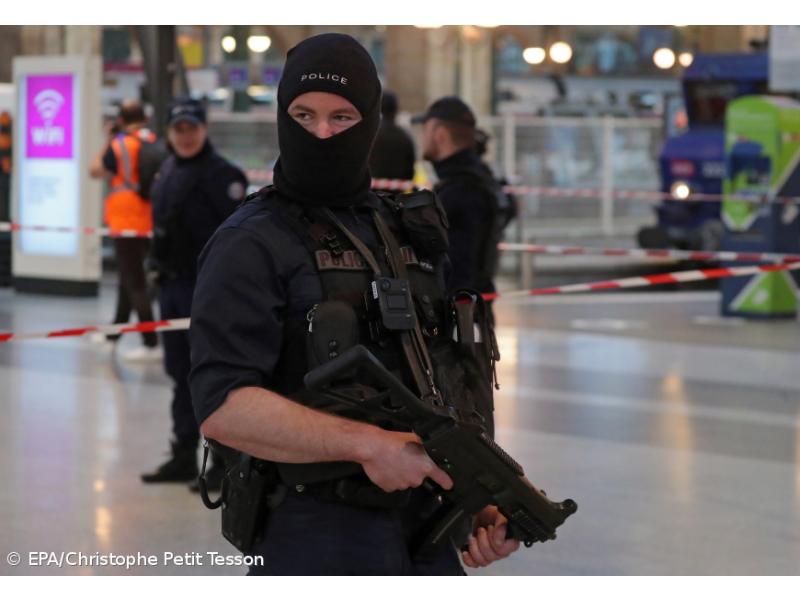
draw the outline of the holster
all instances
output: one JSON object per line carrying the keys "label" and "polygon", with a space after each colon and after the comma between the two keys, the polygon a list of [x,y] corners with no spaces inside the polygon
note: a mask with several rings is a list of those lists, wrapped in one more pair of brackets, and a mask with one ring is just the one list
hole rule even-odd
{"label": "holster", "polygon": [[221,533],[232,545],[245,554],[250,554],[264,529],[270,510],[278,506],[285,496],[287,488],[280,484],[274,463],[264,461],[211,442],[215,448],[215,456],[225,456],[225,474],[219,499],[213,502],[208,498],[204,476],[209,446],[206,445],[200,481],[201,496],[205,505],[212,509],[221,507]]}

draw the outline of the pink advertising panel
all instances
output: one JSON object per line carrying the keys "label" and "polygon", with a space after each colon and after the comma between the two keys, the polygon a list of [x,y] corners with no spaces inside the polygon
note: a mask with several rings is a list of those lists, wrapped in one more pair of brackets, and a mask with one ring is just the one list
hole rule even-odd
{"label": "pink advertising panel", "polygon": [[73,96],[74,74],[60,74],[58,75],[27,75],[26,80],[26,113],[27,117],[26,158],[63,159],[73,158]]}

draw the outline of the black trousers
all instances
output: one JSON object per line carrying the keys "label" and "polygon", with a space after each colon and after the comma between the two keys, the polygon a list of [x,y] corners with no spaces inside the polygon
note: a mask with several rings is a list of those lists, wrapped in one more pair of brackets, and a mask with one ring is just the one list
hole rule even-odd
{"label": "black trousers", "polygon": [[[114,244],[117,267],[119,275],[117,302],[113,323],[127,323],[133,310],[135,310],[140,322],[154,320],[150,298],[148,294],[144,263],[149,249],[150,241],[146,238],[114,238]],[[155,347],[159,341],[155,332],[142,332],[144,346]],[[107,337],[113,340],[118,339],[119,335]]]}
{"label": "black trousers", "polygon": [[[180,446],[196,446],[199,440],[199,430],[193,410],[188,381],[190,366],[190,349],[188,331],[162,332],[165,371],[173,381],[173,397],[171,408],[173,427],[173,435]],[[192,298],[195,284],[194,280],[179,279],[161,283],[159,294],[160,317],[167,320],[190,317]]]}
{"label": "black trousers", "polygon": [[429,556],[412,558],[409,554],[407,537],[409,515],[398,509],[370,509],[353,507],[306,493],[291,491],[282,504],[269,515],[264,535],[252,555],[263,557],[264,566],[251,566],[248,575],[465,575],[457,554],[452,546],[445,546]]}

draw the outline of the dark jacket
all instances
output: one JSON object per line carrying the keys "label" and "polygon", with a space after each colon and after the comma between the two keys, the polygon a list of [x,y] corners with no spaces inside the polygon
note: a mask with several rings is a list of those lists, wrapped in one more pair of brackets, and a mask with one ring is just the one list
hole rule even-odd
{"label": "dark jacket", "polygon": [[381,122],[371,154],[369,166],[372,178],[404,180],[412,180],[414,176],[415,150],[413,141],[407,132],[392,121],[384,118]]}
{"label": "dark jacket", "polygon": [[166,158],[152,186],[153,228],[154,232],[153,253],[154,265],[164,279],[195,279],[197,270],[196,263],[201,251],[219,225],[233,212],[246,193],[247,180],[243,172],[214,151],[208,142],[197,156],[187,159],[182,159],[173,154]]}
{"label": "dark jacket", "polygon": [[435,190],[446,212],[450,223],[449,236],[450,245],[449,254],[452,269],[447,283],[449,289],[468,287],[484,293],[494,292],[495,288],[484,264],[489,258],[486,246],[493,231],[496,214],[496,198],[487,190],[495,184],[491,174],[472,149],[465,149],[433,165],[439,180]]}

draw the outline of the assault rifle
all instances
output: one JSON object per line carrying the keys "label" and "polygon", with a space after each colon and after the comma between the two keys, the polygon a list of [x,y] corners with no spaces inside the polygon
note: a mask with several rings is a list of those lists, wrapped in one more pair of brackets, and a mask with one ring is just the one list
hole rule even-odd
{"label": "assault rifle", "polygon": [[556,538],[556,530],[578,507],[571,498],[558,503],[551,501],[525,477],[522,467],[489,436],[479,420],[465,418],[453,409],[427,402],[416,396],[400,381],[364,346],[356,346],[305,375],[304,382],[307,388],[325,394],[328,399],[381,420],[413,430],[421,439],[427,453],[438,466],[448,473],[454,484],[451,490],[435,490],[442,500],[440,509],[433,519],[420,548],[442,543],[468,518],[492,503],[508,520],[508,537],[520,540],[526,546]]}

